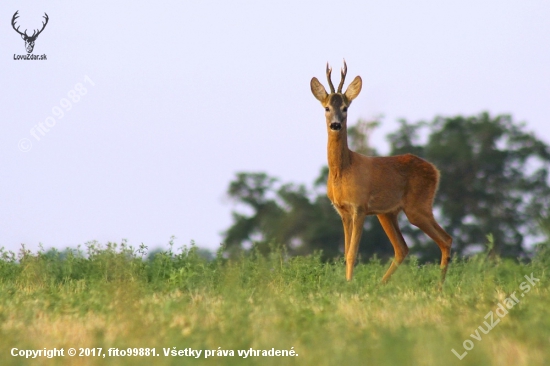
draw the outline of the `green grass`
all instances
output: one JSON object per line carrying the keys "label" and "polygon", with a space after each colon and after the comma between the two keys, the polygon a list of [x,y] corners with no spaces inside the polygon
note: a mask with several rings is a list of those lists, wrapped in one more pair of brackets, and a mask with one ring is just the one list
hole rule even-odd
{"label": "green grass", "polygon": [[[279,250],[267,257],[252,253],[237,260],[227,260],[219,253],[213,261],[203,260],[195,246],[158,253],[152,259],[145,259],[144,247],[136,250],[123,243],[103,246],[89,242],[85,251],[0,253],[0,365],[11,365],[345,365],[546,365],[550,357],[550,311],[549,276],[550,252],[544,249],[529,263],[498,259],[488,262],[483,254],[466,260],[455,259],[451,264],[443,291],[438,291],[439,267],[434,265],[420,265],[413,257],[404,263],[385,286],[379,284],[387,265],[375,260],[357,266],[352,283],[345,282],[343,262],[322,263],[318,256],[287,258]],[[111,348],[156,348],[159,357],[68,357],[66,352],[70,348],[101,348],[104,354]],[[469,336],[486,320],[484,316],[515,291],[519,301],[487,335],[479,331],[480,341]],[[64,348],[65,357],[27,359],[9,355],[13,347],[20,349]],[[294,350],[298,357],[238,357],[237,350]],[[203,350],[201,358],[165,357],[162,348]],[[521,297],[520,285],[530,273],[540,281]],[[215,356],[204,358],[204,350],[219,350],[234,350],[235,356]],[[474,347],[460,361],[450,350],[464,353],[463,342],[470,339]]]}

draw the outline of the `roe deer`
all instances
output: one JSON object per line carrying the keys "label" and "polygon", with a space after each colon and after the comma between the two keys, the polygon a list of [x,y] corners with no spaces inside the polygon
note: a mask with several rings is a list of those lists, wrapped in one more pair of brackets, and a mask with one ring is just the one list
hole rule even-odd
{"label": "roe deer", "polygon": [[327,184],[327,194],[343,222],[345,242],[346,280],[351,281],[366,215],[376,215],[393,246],[395,253],[395,258],[381,281],[385,283],[403,261],[409,250],[398,226],[397,216],[403,210],[410,223],[418,227],[437,243],[442,252],[441,267],[441,285],[444,281],[450,257],[452,237],[442,229],[433,217],[433,202],[439,181],[439,172],[434,165],[412,154],[387,157],[365,156],[349,150],[347,142],[347,109],[360,92],[362,87],[362,80],[358,75],[343,94],[342,89],[347,71],[347,66],[344,59],[344,66],[341,71],[341,80],[336,93],[331,80],[331,69],[327,63],[326,73],[330,90],[330,95],[316,77],[311,79],[311,91],[324,107],[328,137],[328,162],[329,172]]}

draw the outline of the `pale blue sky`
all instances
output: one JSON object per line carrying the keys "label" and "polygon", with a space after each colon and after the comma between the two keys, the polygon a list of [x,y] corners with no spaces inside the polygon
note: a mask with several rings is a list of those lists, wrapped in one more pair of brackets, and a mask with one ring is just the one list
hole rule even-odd
{"label": "pale blue sky", "polygon": [[[165,246],[172,234],[179,246],[193,239],[201,246],[215,249],[221,241],[220,232],[230,226],[232,203],[224,196],[228,183],[238,171],[265,171],[286,181],[311,184],[326,159],[326,134],[322,107],[310,93],[309,82],[314,75],[324,83],[325,62],[330,61],[337,73],[344,57],[348,64],[348,81],[361,74],[364,89],[350,109],[350,121],[384,114],[383,123],[371,141],[382,152],[388,152],[386,133],[395,130],[397,118],[430,119],[436,115],[475,114],[487,110],[494,114],[510,113],[545,141],[550,143],[550,2],[546,1],[282,1],[174,1],[140,2],[81,1],[66,3],[58,1],[2,1],[0,5],[0,70],[2,110],[0,145],[0,245],[15,251],[23,242],[30,248],[75,246],[91,240],[120,242],[125,237],[131,245]],[[21,28],[38,28],[46,11],[50,22],[36,41],[34,55],[47,54],[47,61],[15,61],[13,54],[25,54],[24,42],[9,24],[17,9]],[[88,91],[37,141],[30,129],[44,122],[78,82],[84,84]]]}

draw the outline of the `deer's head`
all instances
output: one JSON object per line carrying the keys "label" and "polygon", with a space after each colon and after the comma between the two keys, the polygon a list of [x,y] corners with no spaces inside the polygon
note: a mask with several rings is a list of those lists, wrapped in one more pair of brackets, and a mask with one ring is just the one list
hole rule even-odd
{"label": "deer's head", "polygon": [[30,37],[27,33],[26,29],[24,33],[19,31],[19,25],[16,29],[16,20],[19,16],[18,15],[18,11],[12,16],[12,26],[15,31],[20,34],[22,38],[25,42],[25,47],[29,55],[33,51],[36,39],[38,36],[44,29],[48,22],[49,18],[46,12],[44,17],[46,21],[43,24],[42,29],[38,30],[34,30],[32,35]]}
{"label": "deer's head", "polygon": [[346,128],[347,118],[347,110],[351,103],[360,93],[362,86],[362,79],[357,75],[343,94],[342,89],[347,71],[347,66],[344,59],[344,66],[341,70],[341,80],[336,93],[331,80],[331,74],[332,70],[327,63],[326,73],[331,93],[329,95],[323,86],[316,77],[313,77],[310,84],[312,93],[321,103],[325,109],[325,114],[327,125],[330,131],[337,132]]}

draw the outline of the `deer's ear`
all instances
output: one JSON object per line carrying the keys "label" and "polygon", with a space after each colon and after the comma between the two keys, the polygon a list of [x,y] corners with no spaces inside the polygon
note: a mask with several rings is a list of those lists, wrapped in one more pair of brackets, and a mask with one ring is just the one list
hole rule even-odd
{"label": "deer's ear", "polygon": [[346,90],[345,95],[350,102],[358,96],[361,90],[362,86],[362,80],[360,76],[356,76],[356,78],[350,84]]}
{"label": "deer's ear", "polygon": [[25,39],[25,34],[21,34],[21,37],[24,41]]}
{"label": "deer's ear", "polygon": [[318,99],[322,104],[326,99],[328,95],[324,87],[323,86],[316,77],[313,77],[310,83],[311,89],[312,92],[316,99]]}

